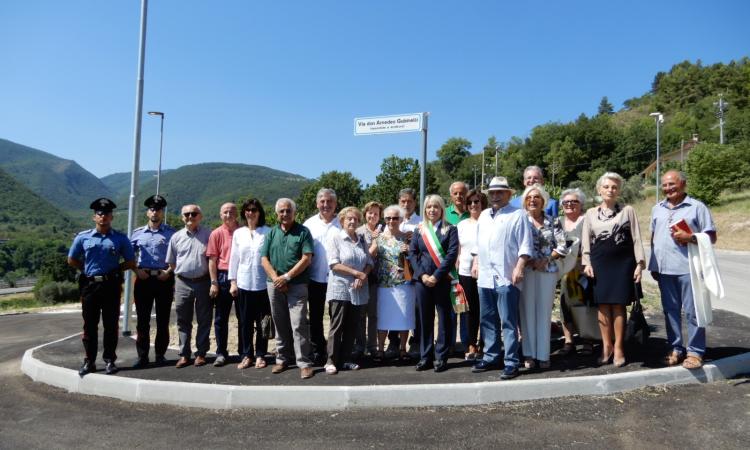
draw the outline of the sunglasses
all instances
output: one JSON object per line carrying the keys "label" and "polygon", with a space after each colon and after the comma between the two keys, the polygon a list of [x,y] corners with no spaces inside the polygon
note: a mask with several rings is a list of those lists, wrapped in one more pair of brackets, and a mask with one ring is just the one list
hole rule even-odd
{"label": "sunglasses", "polygon": [[107,215],[111,213],[110,211],[95,211],[95,215],[99,216],[103,216]]}
{"label": "sunglasses", "polygon": [[188,217],[196,217],[201,214],[199,213],[201,212],[194,211],[190,211],[192,212],[187,212],[183,213],[183,216],[187,218]]}
{"label": "sunglasses", "polygon": [[579,203],[579,201],[577,200],[567,200],[562,202],[562,204],[565,206],[569,206],[574,205]]}
{"label": "sunglasses", "polygon": [[480,204],[481,206],[481,200],[477,199],[473,199],[468,201],[468,204],[472,205],[475,204]]}
{"label": "sunglasses", "polygon": [[256,208],[249,208],[244,211],[252,213],[257,213],[258,211],[258,209]]}
{"label": "sunglasses", "polygon": [[399,221],[401,218],[398,216],[394,216],[396,217],[384,217],[384,220],[387,221]]}

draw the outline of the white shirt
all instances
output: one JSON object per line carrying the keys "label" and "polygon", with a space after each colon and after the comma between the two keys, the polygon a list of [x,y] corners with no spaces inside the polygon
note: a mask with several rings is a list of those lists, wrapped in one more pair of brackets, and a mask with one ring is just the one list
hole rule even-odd
{"label": "white shirt", "polygon": [[267,288],[266,282],[267,276],[261,264],[261,249],[264,243],[266,234],[271,230],[268,226],[263,226],[251,231],[248,227],[238,228],[233,234],[229,264],[228,271],[228,279],[232,280],[236,280],[238,288],[248,291],[261,291]]}
{"label": "white shirt", "polygon": [[320,216],[320,214],[316,214],[305,221],[303,225],[308,228],[312,236],[314,245],[312,261],[309,270],[309,276],[311,280],[321,283],[327,283],[329,271],[328,260],[325,244],[329,238],[337,233],[342,228],[338,219],[335,216],[331,222],[325,223]]}
{"label": "white shirt", "polygon": [[467,276],[471,276],[471,267],[473,257],[471,253],[472,249],[476,246],[477,231],[478,221],[469,218],[463,220],[456,225],[460,244],[459,265],[458,271],[459,275]]}
{"label": "white shirt", "polygon": [[532,228],[525,212],[510,205],[507,205],[494,213],[491,207],[482,212],[478,220],[477,233],[477,241],[471,253],[478,256],[479,260],[478,287],[483,288],[493,289],[497,286],[507,286],[512,285],[512,273],[521,255],[532,255],[533,247]]}
{"label": "white shirt", "polygon": [[401,222],[399,228],[401,232],[414,232],[418,224],[422,222],[422,218],[414,212],[410,218]]}

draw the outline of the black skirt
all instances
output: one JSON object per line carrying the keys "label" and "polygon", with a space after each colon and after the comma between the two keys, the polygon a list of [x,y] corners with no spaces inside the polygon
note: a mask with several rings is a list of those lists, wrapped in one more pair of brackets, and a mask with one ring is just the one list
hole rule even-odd
{"label": "black skirt", "polygon": [[629,232],[619,234],[618,239],[613,235],[593,242],[591,248],[590,258],[595,277],[592,281],[593,288],[594,304],[612,304],[627,305],[633,302],[636,297],[643,298],[640,283],[634,283],[633,276],[636,266],[636,261],[633,248],[633,242]]}

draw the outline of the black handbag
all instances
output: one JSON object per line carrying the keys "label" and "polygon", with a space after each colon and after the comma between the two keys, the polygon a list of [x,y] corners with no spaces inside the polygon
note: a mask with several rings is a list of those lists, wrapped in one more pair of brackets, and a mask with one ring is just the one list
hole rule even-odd
{"label": "black handbag", "polygon": [[267,314],[262,318],[261,323],[262,336],[266,339],[271,339],[275,338],[275,325],[271,315]]}
{"label": "black handbag", "polygon": [[636,293],[636,297],[630,311],[630,314],[626,326],[626,332],[625,339],[626,343],[637,346],[644,346],[646,343],[650,335],[650,328],[643,313],[643,309],[638,295]]}

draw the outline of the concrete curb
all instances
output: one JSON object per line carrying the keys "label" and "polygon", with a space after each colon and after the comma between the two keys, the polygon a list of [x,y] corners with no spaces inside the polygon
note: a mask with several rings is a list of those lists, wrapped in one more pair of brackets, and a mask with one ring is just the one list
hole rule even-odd
{"label": "concrete curb", "polygon": [[412,385],[344,386],[240,386],[147,380],[95,374],[80,377],[76,371],[47,364],[34,357],[34,351],[53,342],[27,350],[22,358],[21,369],[33,380],[65,389],[69,392],[110,397],[133,402],[217,409],[256,408],[336,410],[352,408],[377,408],[472,405],[579,395],[606,395],[654,385],[673,385],[712,382],[750,372],[750,353],[724,358],[693,371],[678,367],[637,371],[606,375],[490,382]]}

